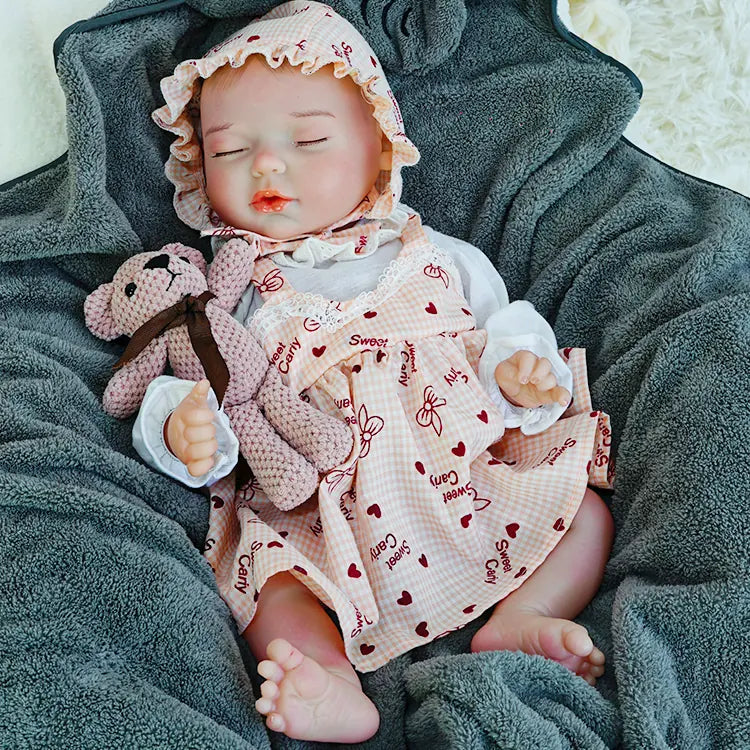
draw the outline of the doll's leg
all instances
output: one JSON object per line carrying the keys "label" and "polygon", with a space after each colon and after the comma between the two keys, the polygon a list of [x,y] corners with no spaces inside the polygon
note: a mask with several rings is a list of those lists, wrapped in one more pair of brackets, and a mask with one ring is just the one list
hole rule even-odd
{"label": "doll's leg", "polygon": [[606,505],[596,493],[588,488],[581,505],[569,529],[544,562],[525,583],[497,604],[489,620],[473,637],[471,651],[502,650],[518,650],[532,654],[539,654],[559,662],[591,684],[604,672],[604,655],[594,645],[584,627],[572,621],[591,600],[599,587],[614,535],[613,521]]}
{"label": "doll's leg", "polygon": [[275,367],[269,367],[257,394],[256,399],[269,421],[283,437],[321,471],[325,472],[344,462],[351,451],[353,440],[351,431],[344,422],[322,412],[303,401],[288,387],[282,381]]}
{"label": "doll's leg", "polygon": [[258,673],[267,680],[261,686],[262,697],[255,703],[258,711],[267,716],[266,722],[269,728],[297,739],[346,743],[360,742],[372,736],[379,727],[379,715],[375,706],[363,692],[357,675],[345,654],[343,642],[334,624],[319,602],[307,588],[288,573],[280,573],[271,577],[261,589],[254,618],[243,634],[258,662]]}

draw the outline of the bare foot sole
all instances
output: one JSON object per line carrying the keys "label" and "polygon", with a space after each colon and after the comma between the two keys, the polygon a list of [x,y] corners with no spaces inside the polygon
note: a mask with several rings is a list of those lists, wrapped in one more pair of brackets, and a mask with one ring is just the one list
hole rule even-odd
{"label": "bare foot sole", "polygon": [[266,724],[273,731],[282,732],[291,738],[308,740],[347,743],[360,742],[373,736],[379,727],[379,715],[375,706],[363,692],[355,675],[346,677],[334,670],[325,668],[301,652],[284,639],[275,639],[268,644],[266,651],[268,658],[258,664],[258,673],[267,680],[261,686],[261,698],[256,701],[256,709],[266,717]]}
{"label": "bare foot sole", "polygon": [[584,627],[568,620],[555,618],[536,613],[520,611],[501,612],[497,611],[475,635],[471,643],[472,652],[495,650],[508,650],[540,655],[558,662],[593,686],[604,671],[605,655],[596,648]]}

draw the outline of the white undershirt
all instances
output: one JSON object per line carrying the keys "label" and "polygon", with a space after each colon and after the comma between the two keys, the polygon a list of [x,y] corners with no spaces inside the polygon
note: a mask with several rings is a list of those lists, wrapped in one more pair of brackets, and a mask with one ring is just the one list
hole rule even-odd
{"label": "white undershirt", "polygon": [[[543,431],[557,420],[567,407],[554,403],[533,409],[514,406],[503,398],[493,376],[497,364],[523,348],[548,359],[559,385],[572,392],[572,374],[558,353],[556,339],[551,327],[529,302],[521,300],[510,303],[503,280],[487,258],[479,249],[464,241],[445,235],[425,226],[426,235],[438,248],[450,256],[458,269],[464,295],[475,318],[478,329],[487,329],[487,343],[480,360],[479,378],[493,401],[502,410],[507,428],[519,427],[524,434],[535,434]],[[237,442],[231,431],[225,413],[215,408],[219,455],[214,469],[201,477],[191,477],[182,463],[166,450],[162,435],[164,421],[191,388],[193,383],[168,376],[160,376],[149,385],[133,430],[134,446],[147,464],[192,487],[210,484],[229,473],[237,460]],[[295,291],[320,295],[328,299],[349,299],[375,288],[384,270],[402,248],[401,240],[390,230],[375,252],[352,260],[340,260],[326,252],[274,259],[284,266],[284,274]],[[261,297],[251,283],[232,315],[247,326],[256,310],[264,303]],[[412,210],[400,203],[398,209],[406,213]]]}

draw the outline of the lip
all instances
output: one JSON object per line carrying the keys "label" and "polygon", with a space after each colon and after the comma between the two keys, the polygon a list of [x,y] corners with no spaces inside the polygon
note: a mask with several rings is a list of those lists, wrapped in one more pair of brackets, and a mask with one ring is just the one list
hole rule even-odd
{"label": "lip", "polygon": [[260,212],[267,213],[273,212],[277,213],[283,211],[288,204],[293,200],[276,190],[269,189],[258,191],[253,197],[251,203],[254,209]]}

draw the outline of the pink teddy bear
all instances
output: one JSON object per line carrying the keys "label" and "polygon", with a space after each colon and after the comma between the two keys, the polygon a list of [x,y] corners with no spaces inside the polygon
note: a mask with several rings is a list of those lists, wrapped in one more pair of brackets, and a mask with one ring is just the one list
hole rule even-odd
{"label": "pink teddy bear", "polygon": [[103,395],[104,410],[117,418],[126,418],[138,410],[150,382],[164,372],[168,360],[176,377],[197,381],[208,377],[239,441],[241,453],[271,502],[286,511],[306,501],[316,489],[320,474],[346,461],[354,442],[350,429],[342,422],[305,403],[283,383],[276,368],[270,364],[254,336],[230,315],[250,281],[255,258],[253,249],[244,240],[232,239],[221,248],[206,275],[206,263],[200,251],[177,243],[167,245],[157,251],[140,253],[128,259],[117,271],[112,282],[101,285],[86,298],[84,308],[86,325],[97,337],[110,341],[124,334],[132,339]]}

